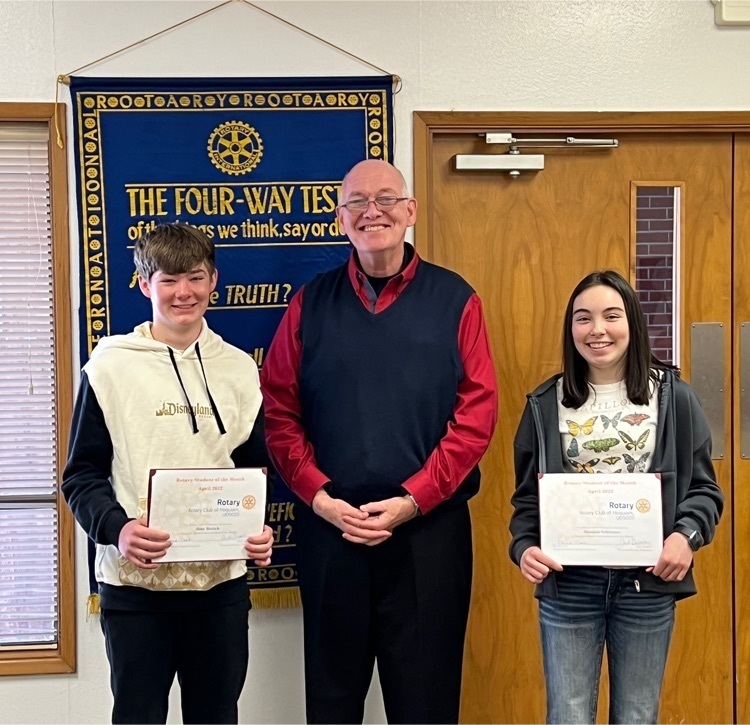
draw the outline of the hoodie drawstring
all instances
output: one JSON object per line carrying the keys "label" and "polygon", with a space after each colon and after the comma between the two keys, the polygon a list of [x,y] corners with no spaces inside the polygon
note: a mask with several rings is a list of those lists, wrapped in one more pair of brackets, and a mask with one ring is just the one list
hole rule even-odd
{"label": "hoodie drawstring", "polygon": [[[193,434],[197,434],[199,430],[196,417],[193,406],[190,400],[180,374],[173,349],[167,346],[172,364],[185,398],[190,416]],[[213,398],[210,392],[198,344],[196,341],[195,350],[198,358],[210,404],[216,420],[219,430],[222,435],[227,434]]]}
{"label": "hoodie drawstring", "polygon": [[226,431],[221,418],[217,407],[211,394],[208,384],[201,356],[198,342],[196,342],[195,347],[196,354],[198,358],[203,376],[206,390],[212,410],[214,413],[220,433],[224,435]]}
{"label": "hoodie drawstring", "polygon": [[168,346],[169,355],[174,369],[181,387],[186,401],[191,420],[192,426],[193,434],[197,434],[199,430],[196,417],[191,403],[179,372],[174,353],[171,347]]}

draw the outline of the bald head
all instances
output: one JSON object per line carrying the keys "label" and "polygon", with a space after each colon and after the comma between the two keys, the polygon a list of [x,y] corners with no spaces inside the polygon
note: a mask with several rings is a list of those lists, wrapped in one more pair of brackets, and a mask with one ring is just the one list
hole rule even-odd
{"label": "bald head", "polygon": [[398,196],[409,196],[407,185],[403,174],[394,166],[388,162],[376,159],[368,159],[358,163],[349,170],[342,181],[342,188],[341,195],[345,200],[350,192],[358,190],[355,187],[360,178],[370,178],[376,175],[385,180]]}

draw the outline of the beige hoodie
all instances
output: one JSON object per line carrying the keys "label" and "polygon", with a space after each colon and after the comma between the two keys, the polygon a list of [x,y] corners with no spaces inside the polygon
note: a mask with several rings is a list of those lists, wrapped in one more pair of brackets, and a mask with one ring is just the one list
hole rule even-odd
{"label": "beige hoodie", "polygon": [[[167,345],[152,339],[150,322],[141,324],[130,334],[105,337],[98,344],[84,369],[104,415],[113,446],[112,483],[117,499],[130,517],[139,518],[146,515],[149,471],[156,468],[233,467],[231,452],[249,438],[262,401],[256,364],[248,354],[225,342],[208,328],[204,320],[198,340],[183,351],[174,350],[174,365]],[[155,590],[205,590],[225,581],[245,575],[245,561],[173,563],[160,565],[156,570],[141,570],[123,558],[115,546],[97,545],[96,580],[113,585],[133,585]],[[226,433],[222,434],[208,394],[209,389]],[[183,392],[175,366],[185,387]],[[198,352],[205,371],[204,379]]]}

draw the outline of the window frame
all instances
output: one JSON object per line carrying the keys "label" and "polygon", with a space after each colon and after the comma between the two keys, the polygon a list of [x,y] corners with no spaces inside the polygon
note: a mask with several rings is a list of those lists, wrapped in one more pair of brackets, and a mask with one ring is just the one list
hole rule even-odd
{"label": "window frame", "polygon": [[58,145],[58,130],[61,139],[65,139],[65,108],[64,104],[50,103],[0,102],[0,121],[27,122],[46,122],[48,131],[49,153],[53,309],[53,329],[55,360],[55,413],[57,433],[56,450],[58,488],[56,498],[58,517],[57,547],[58,551],[58,639],[55,647],[0,650],[0,676],[74,673],[76,670],[75,548],[75,521],[60,491],[59,482],[67,455],[68,437],[73,404],[71,317],[69,217],[66,150]]}

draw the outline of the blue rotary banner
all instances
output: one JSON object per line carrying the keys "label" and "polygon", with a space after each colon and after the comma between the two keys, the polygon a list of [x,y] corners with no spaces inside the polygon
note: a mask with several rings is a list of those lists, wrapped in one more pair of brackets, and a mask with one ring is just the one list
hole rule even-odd
{"label": "blue rotary banner", "polygon": [[[167,79],[71,78],[81,265],[80,344],[82,365],[102,336],[128,332],[151,315],[149,303],[138,288],[132,254],[135,239],[158,223],[180,221],[202,228],[216,244],[219,281],[206,314],[210,327],[228,341],[251,354],[260,366],[287,304],[297,290],[318,273],[346,260],[351,249],[334,216],[341,179],[348,169],[363,158],[393,159],[392,76],[370,76],[353,78]],[[284,486],[277,486],[268,513],[277,538],[273,565],[267,569],[247,568],[251,590],[276,590],[278,603],[286,598],[277,588],[297,586],[294,550],[294,499]]]}

